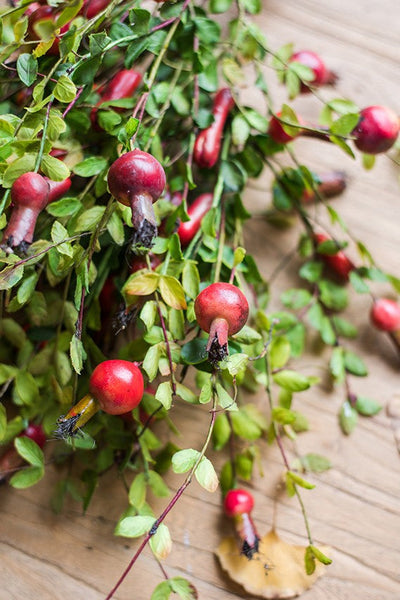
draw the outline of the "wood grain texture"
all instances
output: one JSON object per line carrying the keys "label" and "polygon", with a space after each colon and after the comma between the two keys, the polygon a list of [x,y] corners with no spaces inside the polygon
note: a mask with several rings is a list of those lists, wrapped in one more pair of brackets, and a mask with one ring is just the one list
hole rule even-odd
{"label": "wood grain texture", "polygon": [[[320,386],[297,397],[295,406],[310,420],[310,431],[297,439],[298,453],[317,452],[327,455],[334,465],[330,472],[310,477],[317,489],[303,494],[316,544],[331,545],[333,562],[322,579],[302,597],[306,600],[396,600],[400,599],[400,517],[399,458],[389,417],[384,410],[374,419],[362,419],[351,437],[343,437],[338,428],[337,413],[343,397],[341,389],[332,389],[325,367],[329,352],[312,352],[300,362],[302,372],[321,376]],[[2,487],[0,497],[0,600],[101,600],[114,584],[134,553],[135,543],[112,536],[116,520],[126,506],[126,493],[114,473],[106,474],[85,517],[75,503],[68,503],[60,517],[52,514],[48,499],[58,474],[50,467],[46,478],[31,490],[15,491]],[[297,48],[315,49],[341,75],[337,90],[321,90],[322,98],[349,96],[361,106],[384,103],[400,113],[399,29],[400,17],[397,0],[374,1],[266,0],[262,14],[256,18],[274,48],[294,40]],[[359,161],[353,162],[334,147],[312,140],[298,140],[295,149],[302,162],[318,172],[338,168],[348,171],[351,180],[346,193],[334,204],[356,237],[372,248],[378,264],[400,275],[399,244],[400,204],[397,167],[386,157],[378,157],[374,171],[364,172]],[[209,495],[194,482],[166,520],[174,539],[173,551],[165,563],[168,574],[187,576],[196,587],[202,600],[232,600],[247,597],[239,587],[231,583],[219,568],[212,553],[222,535],[230,534],[230,525],[221,516],[219,492]],[[355,296],[348,313],[362,332],[353,347],[364,356],[372,374],[367,378],[353,381],[357,391],[376,398],[385,406],[399,394],[399,361],[388,339],[368,327],[369,298]],[[270,528],[275,509],[278,532],[286,540],[305,544],[304,526],[298,504],[279,492],[283,466],[276,448],[262,444],[263,477],[257,475],[251,487],[256,500],[254,518],[262,534]],[[278,232],[260,219],[252,219],[246,228],[247,248],[259,258],[264,276],[269,277],[284,254],[295,247],[300,227]],[[163,575],[147,549],[115,597],[119,600],[147,600]],[[182,433],[185,447],[201,448],[209,420],[208,411],[176,402],[172,415]],[[245,202],[255,211],[263,211],[270,201],[270,177],[266,174],[250,185]],[[296,261],[277,278],[271,307],[279,308],[279,291],[296,281]],[[296,99],[293,106],[308,119],[315,119],[321,106],[310,96]],[[276,103],[287,100],[284,90],[273,84],[271,90]],[[179,486],[183,478],[172,475],[167,479],[173,491]],[[220,466],[225,457],[209,455]],[[166,502],[157,500],[154,505],[160,512]],[[262,395],[245,399],[265,403]],[[316,209],[315,219],[323,219],[323,211]],[[385,285],[376,288],[391,293]]]}

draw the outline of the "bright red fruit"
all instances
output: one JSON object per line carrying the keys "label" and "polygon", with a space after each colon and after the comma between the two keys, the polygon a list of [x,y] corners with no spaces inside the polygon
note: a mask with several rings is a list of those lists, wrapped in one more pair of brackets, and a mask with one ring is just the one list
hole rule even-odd
{"label": "bright red fruit", "polygon": [[190,243],[200,228],[202,219],[212,207],[213,199],[213,194],[209,193],[204,193],[197,197],[188,208],[187,212],[190,220],[185,222],[181,222],[177,231],[182,246],[185,247]]}
{"label": "bright red fruit", "polygon": [[[336,254],[332,255],[324,254],[320,254],[321,257],[331,270],[344,280],[348,280],[350,272],[355,269],[354,263],[350,260],[342,250],[338,250]],[[323,234],[315,234],[314,238],[317,244],[320,244],[326,241],[330,240],[330,238]],[[317,250],[318,253],[318,247]]]}
{"label": "bright red fruit", "polygon": [[110,0],[84,0],[83,5],[79,13],[89,19],[93,18],[103,10],[110,4]]}
{"label": "bright red fruit", "polygon": [[71,186],[71,180],[69,177],[62,181],[54,181],[46,177],[43,178],[48,182],[49,188],[49,192],[47,204],[55,201],[62,197],[69,189]]}
{"label": "bright red fruit", "polygon": [[317,87],[324,84],[333,85],[337,80],[337,75],[328,69],[319,55],[311,51],[306,50],[302,50],[293,54],[289,60],[289,62],[297,62],[309,68],[313,71],[314,77],[307,85],[303,83],[301,85],[301,92],[306,93],[310,91],[309,86]]}
{"label": "bright red fruit", "polygon": [[[118,100],[132,96],[142,80],[142,77],[140,73],[132,69],[122,69],[111,79],[101,91],[100,98],[96,105],[96,107],[92,109],[90,116],[92,122],[99,130],[100,128],[97,123],[97,107],[101,105],[104,102],[114,100]],[[114,110],[118,110],[118,108],[114,108]]]}
{"label": "bright red fruit", "polygon": [[193,158],[196,164],[205,168],[212,168],[216,163],[219,157],[221,145],[222,135],[225,123],[230,112],[234,106],[234,100],[231,92],[229,88],[224,88],[218,91],[214,99],[212,113],[214,117],[213,123],[206,129],[200,132],[195,141]]}
{"label": "bright red fruit", "polygon": [[361,151],[368,154],[376,154],[385,152],[393,146],[399,134],[400,128],[400,124],[399,117],[389,108],[382,106],[371,106],[363,109],[360,113],[360,119],[352,134],[355,138],[355,145]]}
{"label": "bright red fruit", "polygon": [[197,322],[200,328],[209,333],[209,339],[206,347],[210,361],[214,363],[218,362],[228,355],[228,336],[236,333],[242,329],[247,320],[249,312],[249,306],[246,298],[239,288],[229,283],[223,283],[219,282],[210,285],[203,290],[196,298],[194,306]]}
{"label": "bright red fruit", "polygon": [[288,143],[292,141],[301,134],[301,130],[299,127],[297,135],[291,135],[285,132],[281,123],[277,117],[279,117],[282,115],[279,111],[276,116],[272,116],[270,120],[269,125],[268,133],[275,142],[280,144],[284,144]]}
{"label": "bright red fruit", "polygon": [[98,403],[101,409],[109,414],[118,415],[125,413],[136,408],[142,399],[144,388],[143,376],[135,363],[123,360],[109,360],[101,363],[96,367],[91,376],[90,381],[90,393]]}
{"label": "bright red fruit", "polygon": [[225,497],[224,502],[224,509],[227,516],[231,518],[235,516],[240,515],[244,513],[250,513],[254,506],[254,499],[252,495],[247,491],[243,489],[234,489],[228,491]]}
{"label": "bright red fruit", "polygon": [[339,195],[346,189],[347,183],[347,178],[346,173],[339,171],[334,171],[316,175],[320,181],[317,185],[317,194],[312,190],[305,190],[301,198],[301,203],[308,204],[318,200],[318,194],[322,196],[324,198],[330,198]]}
{"label": "bright red fruit", "polygon": [[148,248],[151,247],[154,238],[157,233],[157,226],[152,205],[161,195],[166,183],[165,173],[159,162],[149,153],[136,149],[122,155],[111,165],[108,175],[108,184],[111,194],[121,203],[132,208],[132,220],[133,226],[136,231],[133,242]]}
{"label": "bright red fruit", "polygon": [[386,298],[380,298],[374,302],[370,314],[371,320],[374,326],[381,331],[392,332],[400,329],[400,305],[394,301]]}

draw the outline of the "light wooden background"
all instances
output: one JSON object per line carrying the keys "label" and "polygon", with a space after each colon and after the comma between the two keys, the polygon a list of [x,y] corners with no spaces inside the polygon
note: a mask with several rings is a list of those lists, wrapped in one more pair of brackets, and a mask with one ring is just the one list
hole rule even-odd
{"label": "light wooden background", "polygon": [[[326,355],[311,355],[301,363],[303,372],[322,376],[322,383],[315,390],[301,394],[295,407],[307,414],[312,430],[298,438],[298,452],[317,451],[329,457],[335,466],[328,472],[312,479],[317,485],[315,490],[303,493],[316,544],[330,544],[334,561],[324,577],[304,596],[305,600],[399,600],[400,596],[400,519],[399,458],[386,406],[400,398],[399,379],[400,362],[386,337],[371,330],[368,324],[369,299],[356,297],[350,313],[362,332],[354,348],[364,356],[371,372],[369,378],[354,380],[354,390],[376,398],[386,407],[374,420],[362,419],[351,437],[343,437],[337,425],[337,412],[344,394],[329,387],[326,374]],[[104,479],[85,517],[77,505],[69,503],[61,516],[55,516],[49,507],[49,494],[57,476],[50,468],[45,480],[31,490],[17,492],[3,487],[0,492],[0,600],[101,600],[117,580],[134,552],[135,543],[113,536],[114,523],[126,505],[126,496],[119,481],[111,474]],[[337,92],[321,91],[322,97],[349,96],[361,106],[383,103],[400,113],[400,11],[397,0],[330,1],[326,0],[265,0],[263,12],[257,19],[274,49],[292,40],[298,49],[307,48],[319,52],[330,66],[341,74]],[[337,149],[312,140],[296,141],[296,151],[305,164],[318,171],[343,167],[352,177],[348,190],[335,204],[355,235],[371,247],[379,264],[400,275],[399,244],[400,208],[398,169],[387,157],[379,157],[373,172],[364,172],[360,163],[348,159]],[[186,575],[196,587],[202,600],[231,600],[248,596],[222,574],[212,553],[222,535],[230,533],[230,526],[221,515],[219,492],[209,495],[194,482],[167,519],[175,544],[165,566],[170,576]],[[252,490],[256,498],[255,520],[261,533],[270,527],[275,500],[278,532],[287,540],[305,544],[304,527],[296,500],[277,496],[276,489],[283,469],[276,449],[263,445],[264,478],[256,478]],[[281,256],[295,245],[299,228],[282,232],[273,229],[260,220],[252,220],[247,227],[248,248],[259,257],[264,275],[268,278]],[[116,596],[120,600],[147,600],[162,575],[150,552],[146,550]],[[183,433],[182,445],[201,448],[209,417],[194,407],[176,403],[173,415]],[[252,208],[261,212],[270,201],[267,175],[250,187],[246,199]],[[295,107],[312,121],[321,106],[310,96],[296,100]],[[294,276],[296,264],[276,282],[282,289]],[[285,100],[285,92],[273,86],[275,101]],[[168,481],[175,490],[183,479],[172,475]],[[280,306],[278,289],[271,300],[274,307]],[[165,502],[155,503],[160,511]],[[391,292],[385,285],[378,290]]]}

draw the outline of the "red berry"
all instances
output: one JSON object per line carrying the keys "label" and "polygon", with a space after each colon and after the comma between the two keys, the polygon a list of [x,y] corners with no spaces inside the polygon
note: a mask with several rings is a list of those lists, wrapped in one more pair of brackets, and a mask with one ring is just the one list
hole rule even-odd
{"label": "red berry", "polygon": [[17,246],[23,242],[30,243],[32,242],[35,227],[38,216],[41,210],[48,204],[50,189],[49,184],[44,177],[37,173],[33,172],[28,172],[18,177],[11,187],[11,198],[14,205],[12,211],[9,222],[3,234],[3,239],[11,246]]}
{"label": "red berry", "polygon": [[243,489],[232,489],[234,490],[229,490],[225,497],[224,502],[224,506],[225,514],[229,517],[234,517],[245,513],[249,514],[252,510],[254,506],[254,499],[252,495],[247,491]]}
{"label": "red berry", "polygon": [[249,306],[246,298],[242,292],[235,286],[229,283],[219,283],[212,284],[207,287],[197,296],[194,306],[197,322],[201,329],[210,333],[208,343],[206,348],[211,362],[215,363],[223,359],[228,353],[228,335],[233,335],[242,329],[247,320],[249,312]]}
{"label": "red berry", "polygon": [[190,220],[185,222],[181,222],[177,231],[182,246],[186,247],[194,237],[200,228],[202,219],[211,208],[213,200],[213,194],[209,193],[199,195],[188,208],[187,212]]}
{"label": "red berry", "polygon": [[361,151],[368,154],[375,154],[385,152],[393,146],[399,134],[400,128],[400,122],[398,117],[391,109],[381,106],[371,106],[364,109],[360,112],[360,120],[352,133],[355,137],[355,145]]}
{"label": "red berry", "polygon": [[71,180],[69,177],[62,181],[54,181],[46,177],[43,178],[48,182],[49,188],[49,192],[47,204],[55,201],[62,197],[69,189],[71,186]]}
{"label": "red berry", "polygon": [[20,435],[22,437],[27,437],[33,440],[42,450],[46,442],[46,436],[43,429],[41,425],[39,424],[30,423],[26,428]]}
{"label": "red berry", "polygon": [[152,205],[161,195],[166,183],[165,173],[159,162],[149,153],[136,149],[122,155],[111,165],[108,175],[108,184],[111,194],[121,203],[132,207],[132,220],[133,226],[136,231],[134,241],[139,244],[148,248],[152,245],[154,237],[157,233],[157,226]]}
{"label": "red berry", "polygon": [[[342,250],[338,250],[336,254],[332,255],[324,254],[320,254],[323,260],[330,268],[334,272],[340,277],[345,280],[348,280],[350,272],[355,269],[355,265],[346,255]],[[329,237],[323,234],[315,234],[314,238],[317,244],[320,244],[330,239]]]}
{"label": "red berry", "polygon": [[87,19],[91,19],[101,12],[103,10],[110,4],[110,0],[84,0],[83,5],[79,13],[80,14],[84,15]]}
{"label": "red berry", "polygon": [[289,60],[289,62],[297,62],[309,68],[313,71],[314,75],[314,79],[308,83],[319,86],[325,82],[327,70],[325,65],[321,58],[315,53],[311,51],[306,50],[302,50],[297,52],[293,54]]}
{"label": "red berry", "polygon": [[142,399],[144,388],[143,376],[135,363],[123,360],[109,360],[101,363],[96,367],[91,376],[90,381],[90,393],[98,403],[101,409],[109,414],[117,415],[125,413],[136,408]]}
{"label": "red berry", "polygon": [[223,88],[219,90],[214,99],[212,113],[214,117],[213,123],[207,128],[200,132],[195,141],[193,157],[196,164],[204,168],[212,168],[216,163],[219,157],[221,145],[222,135],[225,123],[230,112],[234,106],[234,100],[231,92],[229,88]]}
{"label": "red berry", "polygon": [[275,142],[280,144],[284,144],[288,143],[292,141],[301,133],[300,127],[296,135],[291,135],[285,132],[281,123],[277,117],[282,116],[279,111],[276,116],[272,116],[269,123],[269,127],[268,132],[270,136]]}
{"label": "red berry", "polygon": [[400,306],[394,301],[386,298],[382,298],[375,301],[370,313],[371,320],[376,328],[383,331],[392,332],[400,329]]}

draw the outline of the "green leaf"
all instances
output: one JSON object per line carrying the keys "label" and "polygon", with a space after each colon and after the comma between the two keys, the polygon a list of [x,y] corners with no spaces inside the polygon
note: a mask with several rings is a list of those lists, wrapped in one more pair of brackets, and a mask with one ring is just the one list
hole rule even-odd
{"label": "green leaf", "polygon": [[191,404],[198,404],[198,396],[187,387],[180,383],[176,383],[177,396],[178,396],[186,402],[190,403]]}
{"label": "green leaf", "polygon": [[54,181],[63,181],[69,177],[70,173],[69,169],[64,162],[52,156],[46,154],[42,156],[41,169],[45,175]]}
{"label": "green leaf", "polygon": [[169,410],[172,404],[172,398],[173,400],[171,382],[167,381],[160,384],[157,389],[155,396],[156,399],[163,405],[166,410]]}
{"label": "green leaf", "polygon": [[11,486],[17,489],[25,489],[32,486],[42,479],[44,475],[44,469],[41,467],[37,467],[33,466],[19,471],[12,476],[9,482]]}
{"label": "green leaf", "polygon": [[283,424],[290,424],[294,422],[296,418],[296,414],[292,411],[288,409],[281,406],[274,406],[272,412],[272,419],[277,422]]}
{"label": "green leaf", "polygon": [[70,197],[66,197],[59,200],[55,202],[50,204],[46,209],[49,214],[56,217],[72,216],[78,212],[82,206],[81,201],[77,198]]}
{"label": "green leaf", "polygon": [[221,30],[220,26],[213,20],[203,17],[196,16],[195,26],[199,40],[204,44],[208,46],[213,44],[219,41]]}
{"label": "green leaf", "polygon": [[53,94],[58,101],[65,103],[69,103],[75,99],[77,91],[75,85],[69,77],[65,75],[61,75],[53,91]]}
{"label": "green leaf", "polygon": [[311,548],[311,546],[308,546],[305,551],[305,566],[306,574],[308,575],[312,575],[315,571],[316,566],[315,563],[315,559],[314,554]]}
{"label": "green leaf", "polygon": [[342,310],[347,307],[348,301],[348,294],[346,289],[342,286],[336,284],[328,280],[323,280],[319,282],[320,296],[321,302],[328,308],[338,311]]}
{"label": "green leaf", "polygon": [[146,498],[146,478],[144,473],[139,473],[133,480],[128,492],[129,503],[139,509],[143,506]]}
{"label": "green leaf", "polygon": [[217,489],[218,485],[218,478],[214,468],[210,460],[203,456],[195,472],[195,476],[198,482],[203,488],[212,493]]}
{"label": "green leaf", "polygon": [[10,318],[0,320],[0,331],[2,336],[4,336],[9,343],[18,348],[22,348],[27,341],[27,337],[25,332],[23,328],[17,322]]}
{"label": "green leaf", "polygon": [[28,87],[32,85],[35,81],[37,76],[38,67],[38,63],[36,59],[31,54],[25,53],[19,55],[17,62],[17,69],[18,75],[23,84]]}
{"label": "green leaf", "polygon": [[368,375],[368,370],[362,358],[350,351],[346,351],[344,357],[344,362],[346,370],[354,375],[362,377]]}
{"label": "green leaf", "polygon": [[354,429],[356,425],[358,420],[357,416],[357,412],[351,405],[349,401],[345,401],[342,405],[340,410],[339,417],[339,421],[342,431],[347,435],[351,434]]}
{"label": "green leaf", "polygon": [[176,595],[177,593],[182,600],[197,600],[198,596],[197,592],[193,585],[187,580],[181,577],[169,578],[169,582],[172,590]]}
{"label": "green leaf", "polygon": [[171,276],[164,275],[159,277],[159,287],[160,293],[165,303],[169,306],[178,310],[184,309],[188,308],[187,307],[184,290],[180,282],[176,278]]}
{"label": "green leaf", "polygon": [[201,388],[200,394],[199,397],[199,403],[201,404],[205,404],[211,401],[212,397],[212,384],[210,376],[205,382]]}
{"label": "green leaf", "polygon": [[19,455],[31,465],[37,467],[44,468],[44,457],[43,452],[39,446],[31,439],[25,436],[22,436],[15,438],[14,443],[16,449]]}
{"label": "green leaf", "polygon": [[158,370],[161,351],[159,344],[150,347],[147,352],[143,362],[143,368],[147,374],[150,382],[156,377]]}
{"label": "green leaf", "polygon": [[31,405],[37,400],[39,395],[39,391],[38,386],[36,380],[28,371],[20,370],[17,374],[15,380],[15,392],[17,395],[20,402],[26,405]]}
{"label": "green leaf", "polygon": [[114,534],[119,536],[133,538],[139,537],[147,533],[153,526],[155,521],[154,517],[150,516],[139,516],[129,516],[121,520],[117,525],[115,529]]}
{"label": "green leaf", "polygon": [[340,136],[347,137],[353,130],[356,126],[359,120],[359,113],[349,113],[340,117],[332,124],[330,129],[332,134]]}
{"label": "green leaf", "polygon": [[232,140],[235,145],[240,146],[244,146],[250,134],[251,130],[250,125],[244,116],[239,114],[233,118],[231,127],[232,129]]}
{"label": "green leaf", "polygon": [[350,272],[349,277],[350,282],[356,292],[362,294],[366,293],[370,293],[370,289],[369,287],[364,280],[357,272],[353,270],[353,271]]}
{"label": "green leaf", "polygon": [[229,440],[231,434],[231,430],[228,419],[225,413],[220,413],[216,418],[212,434],[213,445],[216,451],[221,450],[226,444]]}
{"label": "green leaf", "polygon": [[247,440],[252,441],[256,440],[260,438],[262,434],[262,430],[257,423],[252,420],[243,410],[238,411],[230,414],[232,423],[232,427],[235,434],[240,437]]}
{"label": "green leaf", "polygon": [[228,393],[221,384],[217,383],[216,390],[218,401],[219,406],[224,409],[231,411],[235,411],[238,409],[236,404]]}
{"label": "green leaf", "polygon": [[74,334],[71,339],[70,346],[70,352],[71,362],[74,369],[79,375],[83,367],[83,363],[86,358],[86,353],[83,346],[82,341]]}
{"label": "green leaf", "polygon": [[292,370],[284,370],[277,373],[273,376],[274,381],[281,387],[290,391],[294,392],[298,392],[303,391],[309,388],[310,384],[309,379],[305,376]]}
{"label": "green leaf", "polygon": [[287,474],[288,477],[293,480],[294,483],[305,489],[314,489],[315,485],[309,482],[304,479],[299,475],[296,473],[292,471],[288,471]]}
{"label": "green leaf", "polygon": [[354,338],[357,336],[358,332],[357,328],[350,322],[343,318],[336,315],[332,315],[331,319],[333,326],[338,336],[350,338]]}
{"label": "green leaf", "polygon": [[256,330],[246,325],[234,336],[235,341],[241,344],[253,344],[261,341],[262,337]]}
{"label": "green leaf", "polygon": [[170,495],[170,491],[160,474],[155,471],[151,470],[147,473],[148,477],[148,482],[151,489],[154,495],[158,497],[167,497]]}
{"label": "green leaf", "polygon": [[316,473],[320,473],[330,469],[333,466],[329,459],[319,454],[313,453],[309,453],[301,457],[300,461],[303,468],[307,471],[315,472]]}
{"label": "green leaf", "polygon": [[328,565],[332,563],[332,559],[328,557],[320,550],[316,547],[312,545],[309,546],[309,547],[315,558],[321,563],[325,565]]}
{"label": "green leaf", "polygon": [[2,184],[3,188],[10,188],[14,182],[17,178],[25,173],[30,171],[34,171],[37,156],[36,153],[31,153],[27,152],[22,157],[15,160],[8,166],[4,172]]}
{"label": "green leaf", "polygon": [[207,340],[200,338],[196,338],[183,345],[181,351],[181,357],[182,361],[186,364],[192,364],[194,365],[202,363],[207,359],[207,351],[206,353]]}
{"label": "green leaf", "polygon": [[75,174],[84,177],[91,177],[100,173],[107,167],[108,163],[107,159],[101,156],[91,156],[77,164],[72,169]]}
{"label": "green leaf", "polygon": [[0,404],[0,442],[2,441],[6,433],[7,425],[7,417],[6,410],[3,404]]}
{"label": "green leaf", "polygon": [[19,282],[23,276],[24,272],[24,266],[20,265],[14,268],[14,265],[10,265],[2,270],[0,273],[0,290],[7,290],[11,288]]}
{"label": "green leaf", "polygon": [[249,358],[247,354],[241,353],[236,353],[238,354],[229,355],[223,362],[221,366],[222,369],[227,369],[230,374],[234,377],[240,373],[244,373],[246,369],[248,362]]}
{"label": "green leaf", "polygon": [[185,294],[190,298],[194,300],[199,293],[200,278],[197,266],[195,262],[191,261],[185,261],[182,273],[182,283]]}
{"label": "green leaf", "polygon": [[164,523],[160,523],[155,534],[150,538],[150,545],[151,549],[155,556],[158,560],[162,560],[166,558],[170,552],[172,547],[172,541],[170,535],[169,529]]}
{"label": "green leaf", "polygon": [[291,351],[291,346],[288,340],[284,337],[281,336],[274,339],[271,344],[269,352],[270,364],[272,370],[282,368],[286,364],[290,357]]}
{"label": "green leaf", "polygon": [[116,212],[113,212],[110,218],[107,223],[107,230],[114,241],[117,245],[121,246],[124,244],[125,238],[123,221]]}
{"label": "green leaf", "polygon": [[355,408],[360,415],[367,416],[372,416],[380,412],[383,407],[379,403],[374,400],[367,397],[358,396],[356,401]]}
{"label": "green leaf", "polygon": [[292,308],[293,310],[297,310],[306,306],[312,301],[312,295],[307,290],[303,289],[290,289],[281,294],[281,300],[284,305],[288,308]]}
{"label": "green leaf", "polygon": [[330,362],[330,370],[335,381],[339,383],[343,382],[345,378],[345,368],[344,355],[343,348],[337,347],[333,349]]}
{"label": "green leaf", "polygon": [[172,468],[175,473],[180,474],[185,473],[193,468],[200,455],[199,451],[192,449],[185,449],[177,452],[173,455],[172,460]]}
{"label": "green leaf", "polygon": [[157,305],[155,301],[147,301],[144,305],[140,313],[140,318],[145,325],[147,330],[150,330],[153,326],[155,322],[157,315]]}
{"label": "green leaf", "polygon": [[158,274],[153,272],[145,273],[134,274],[129,277],[122,289],[122,293],[125,298],[129,301],[129,296],[145,296],[150,295],[155,292],[158,286],[160,278]]}
{"label": "green leaf", "polygon": [[101,54],[106,47],[111,41],[111,40],[103,30],[102,32],[89,35],[89,49],[91,56],[96,56],[97,54]]}
{"label": "green leaf", "polygon": [[317,261],[309,261],[303,265],[300,269],[299,273],[302,278],[312,283],[313,283],[319,280],[321,276],[323,267],[322,263]]}

